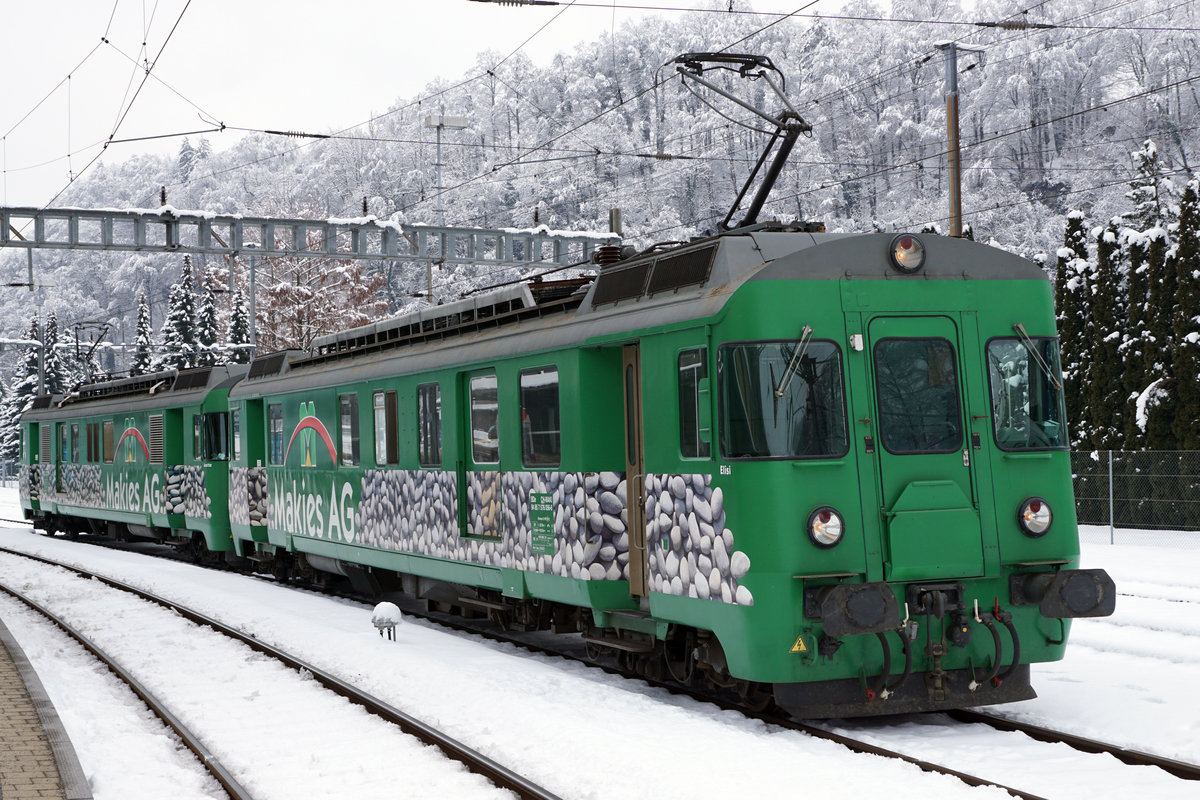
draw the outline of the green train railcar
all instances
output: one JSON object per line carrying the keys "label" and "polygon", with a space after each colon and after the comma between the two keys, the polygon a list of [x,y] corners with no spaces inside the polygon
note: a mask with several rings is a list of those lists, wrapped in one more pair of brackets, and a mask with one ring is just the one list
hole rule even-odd
{"label": "green train railcar", "polygon": [[86,385],[64,396],[40,396],[21,422],[24,451],[31,455],[22,465],[21,500],[26,518],[52,532],[93,532],[123,538],[129,535],[162,540],[188,548],[196,555],[233,550],[227,510],[229,442],[230,438],[227,399],[229,389],[247,368],[219,366],[159,373]]}
{"label": "green train railcar", "polygon": [[772,699],[801,716],[857,715],[980,705],[1032,697],[1029,664],[1062,658],[1071,618],[1112,613],[1115,587],[1103,570],[1080,570],[1051,295],[1045,274],[1032,263],[983,244],[942,237],[823,234],[766,223],[606,265],[593,282],[531,283],[318,340],[312,352],[260,358],[231,398],[258,416],[244,429],[262,431],[266,466],[266,535],[254,542],[255,558],[347,575],[364,587],[397,583],[429,601],[489,614],[506,624],[581,631],[588,642],[651,674],[731,689],[751,701]]}

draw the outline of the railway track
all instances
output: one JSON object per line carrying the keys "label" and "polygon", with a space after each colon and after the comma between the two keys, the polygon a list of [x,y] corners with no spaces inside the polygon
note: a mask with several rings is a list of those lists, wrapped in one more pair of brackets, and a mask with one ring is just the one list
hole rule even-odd
{"label": "railway track", "polygon": [[1042,742],[1065,744],[1080,752],[1105,754],[1113,757],[1128,765],[1155,767],[1184,780],[1200,781],[1200,765],[1192,764],[1063,732],[1026,722],[1008,719],[970,709],[946,712],[951,718],[964,723],[983,724],[1000,731],[1018,732]]}
{"label": "railway track", "polygon": [[177,716],[145,686],[94,642],[48,609],[20,592],[0,582],[0,591],[21,602],[61,629],[103,664],[139,697],[149,710],[178,736],[183,743],[212,777],[224,788],[232,800],[253,800],[253,796],[236,780],[231,772]]}
{"label": "railway track", "polygon": [[[897,759],[913,764],[925,771],[951,776],[970,786],[995,786],[1015,797],[1042,800],[1039,795],[924,759],[874,744],[809,723],[766,711],[756,713],[733,700],[691,690],[669,681],[652,681],[623,669],[612,659],[590,659],[583,647],[563,647],[563,637],[554,637],[549,643],[506,631],[485,620],[466,620],[451,614],[428,611],[418,602],[400,598],[388,598],[398,602],[406,614],[454,630],[550,656],[568,659],[609,673],[638,679],[674,694],[683,694],[704,702],[713,703],[727,710],[734,710],[767,724],[804,733],[814,737],[834,742],[856,752]],[[1154,767],[1183,780],[1200,780],[1200,766],[1179,761],[1026,723],[1022,723],[975,711],[964,710],[947,713],[951,719],[966,724],[982,724],[999,731],[1019,732],[1040,742],[1064,744],[1082,753],[1110,755],[1128,765]],[[365,602],[361,596],[341,595],[358,602]],[[252,646],[263,645],[251,637]],[[175,606],[169,601],[161,600],[169,606]],[[114,580],[111,584],[125,586]]]}
{"label": "railway track", "polygon": [[[448,758],[464,765],[470,772],[482,776],[499,788],[510,791],[523,800],[559,800],[556,795],[423,721],[359,689],[334,675],[208,616],[168,599],[117,580],[47,558],[0,547],[0,552],[17,556],[62,569],[170,610],[195,624],[209,628],[316,681],[319,685],[424,743],[436,747]],[[124,669],[60,619],[14,590],[0,585],[3,589],[48,617],[78,640],[133,688],[169,726],[176,730],[197,756],[214,775],[235,800],[253,800],[194,735]]]}

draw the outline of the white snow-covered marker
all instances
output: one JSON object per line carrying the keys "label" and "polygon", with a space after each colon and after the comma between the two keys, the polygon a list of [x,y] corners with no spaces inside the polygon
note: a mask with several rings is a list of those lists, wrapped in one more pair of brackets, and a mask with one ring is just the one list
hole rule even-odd
{"label": "white snow-covered marker", "polygon": [[387,640],[395,641],[395,628],[402,620],[401,610],[396,605],[390,602],[382,602],[375,606],[372,616],[372,623],[377,629],[381,637],[386,634]]}

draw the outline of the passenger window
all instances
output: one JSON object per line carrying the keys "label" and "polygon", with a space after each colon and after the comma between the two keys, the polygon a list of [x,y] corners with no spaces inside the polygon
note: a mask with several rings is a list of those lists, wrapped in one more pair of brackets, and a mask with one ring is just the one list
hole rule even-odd
{"label": "passenger window", "polygon": [[520,379],[522,441],[522,464],[527,467],[544,467],[559,466],[561,459],[561,439],[558,371],[554,366],[521,372]]}
{"label": "passenger window", "polygon": [[205,461],[227,461],[229,457],[228,437],[228,421],[227,412],[203,413],[202,442],[202,456]]}
{"label": "passenger window", "polygon": [[240,422],[240,410],[232,410],[230,413],[231,437],[232,443],[232,457],[234,461],[241,461]]}
{"label": "passenger window", "polygon": [[498,451],[498,387],[496,374],[473,377],[470,382],[470,396],[471,408],[470,417],[472,433],[472,458],[475,464],[495,464],[499,462]]}
{"label": "passenger window", "polygon": [[69,430],[68,426],[64,424],[59,425],[60,450],[59,459],[61,464],[69,462]]}
{"label": "passenger window", "polygon": [[398,407],[396,391],[374,392],[373,400],[376,465],[398,465],[398,424],[397,417]]}
{"label": "passenger window", "polygon": [[442,438],[440,385],[436,383],[418,385],[418,459],[420,467],[439,467],[442,461]]}
{"label": "passenger window", "polygon": [[274,465],[282,465],[284,452],[283,435],[283,413],[281,404],[268,404],[269,453],[269,464]]}
{"label": "passenger window", "polygon": [[74,422],[71,426],[71,461],[79,464],[79,424]]}
{"label": "passenger window", "polygon": [[360,458],[360,452],[358,411],[357,394],[340,395],[339,402],[340,415],[341,463],[346,466],[355,466],[359,464]]}
{"label": "passenger window", "polygon": [[202,419],[200,415],[193,415],[193,460],[201,460],[203,445],[202,430]]}
{"label": "passenger window", "polygon": [[103,421],[103,458],[105,463],[112,463],[114,459],[115,442],[114,441],[114,423],[110,420]]}
{"label": "passenger window", "polygon": [[710,444],[701,440],[700,431],[706,427],[707,420],[702,420],[700,410],[700,382],[707,378],[706,349],[700,348],[681,352],[678,361],[680,439],[681,454],[685,458],[710,458]]}

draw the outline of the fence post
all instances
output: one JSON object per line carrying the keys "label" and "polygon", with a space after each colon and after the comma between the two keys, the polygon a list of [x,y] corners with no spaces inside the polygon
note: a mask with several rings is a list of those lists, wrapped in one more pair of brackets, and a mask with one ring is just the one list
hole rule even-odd
{"label": "fence post", "polygon": [[1114,507],[1113,474],[1113,450],[1108,450],[1108,491],[1109,511],[1110,545],[1115,545]]}

